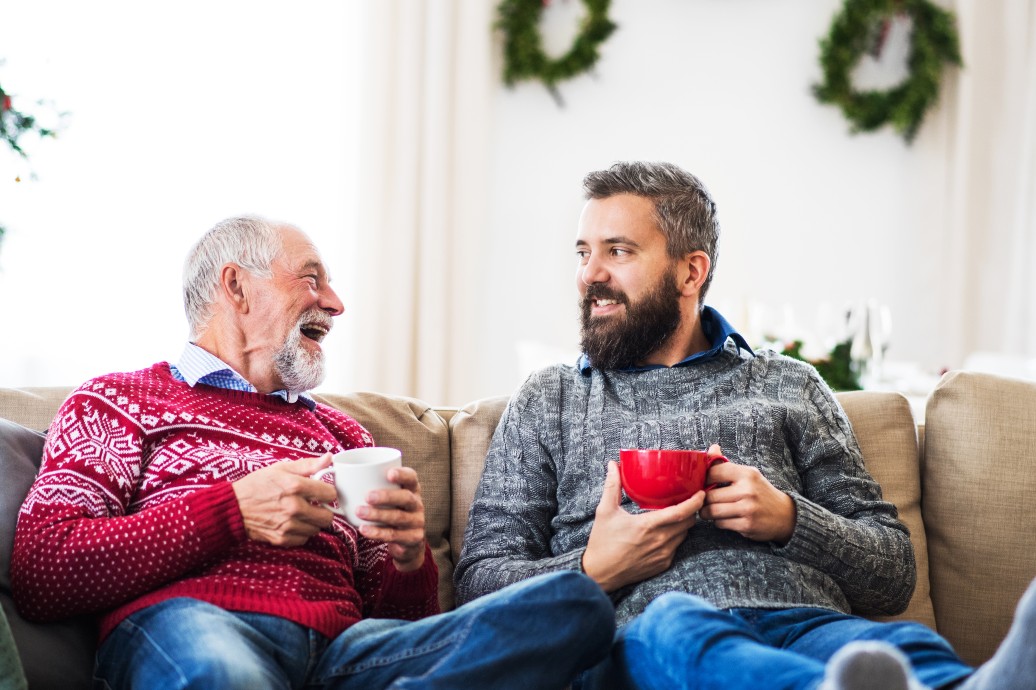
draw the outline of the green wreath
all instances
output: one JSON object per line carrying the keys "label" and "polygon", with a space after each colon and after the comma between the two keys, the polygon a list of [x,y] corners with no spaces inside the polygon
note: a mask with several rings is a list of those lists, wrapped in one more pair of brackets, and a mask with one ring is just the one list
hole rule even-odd
{"label": "green wreath", "polygon": [[[943,62],[962,66],[958,37],[953,14],[934,5],[927,0],[846,0],[843,9],[834,19],[828,35],[820,41],[821,52],[820,59],[824,80],[812,89],[819,102],[838,105],[850,123],[852,132],[872,131],[889,122],[909,143],[913,140],[927,110],[937,102]],[[853,67],[872,45],[875,31],[896,14],[908,14],[913,24],[908,64],[909,76],[903,83],[889,90],[855,91],[851,83],[850,74]]]}
{"label": "green wreath", "polygon": [[545,4],[544,0],[503,0],[498,7],[498,18],[495,25],[504,33],[504,81],[509,87],[524,79],[537,79],[543,82],[554,97],[561,103],[555,84],[591,69],[599,58],[598,49],[617,27],[608,17],[608,10],[611,0],[582,0],[588,11],[581,24],[580,30],[568,52],[557,59],[552,59],[544,52],[538,26]]}

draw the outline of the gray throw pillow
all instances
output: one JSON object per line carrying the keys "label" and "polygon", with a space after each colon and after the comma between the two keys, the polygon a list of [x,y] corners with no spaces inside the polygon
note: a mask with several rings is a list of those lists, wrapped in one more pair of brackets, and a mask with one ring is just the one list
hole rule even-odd
{"label": "gray throw pillow", "polygon": [[0,606],[9,623],[29,685],[33,690],[91,688],[96,640],[96,622],[87,617],[42,624],[25,621],[16,611],[11,596],[9,570],[18,511],[37,473],[45,436],[0,417]]}

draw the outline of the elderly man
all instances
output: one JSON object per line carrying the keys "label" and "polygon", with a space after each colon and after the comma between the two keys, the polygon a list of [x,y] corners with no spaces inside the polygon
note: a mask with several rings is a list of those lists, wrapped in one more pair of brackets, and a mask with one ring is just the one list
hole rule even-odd
{"label": "elderly man", "polygon": [[538,578],[471,606],[437,616],[437,571],[424,538],[424,513],[418,476],[406,466],[389,471],[398,489],[372,491],[356,513],[381,526],[363,525],[358,531],[323,505],[337,498],[332,484],[310,478],[341,449],[373,445],[373,438],[356,421],[306,395],[323,377],[322,341],[343,309],[318,252],[301,230],[255,218],[234,218],[216,225],[191,250],[184,270],[184,299],[192,336],[179,362],[98,377],[77,389],[63,404],[50,429],[39,474],[20,512],[12,565],[14,594],[22,614],[40,620],[99,613],[100,631],[97,677],[111,688],[558,688],[606,655],[614,627],[614,608],[591,580],[579,574]]}
{"label": "elderly man", "polygon": [[[974,674],[932,630],[915,623],[880,624],[852,615],[849,611],[894,614],[906,608],[915,583],[914,557],[907,532],[867,471],[846,416],[813,367],[769,351],[755,352],[704,299],[716,265],[719,226],[712,197],[697,178],[670,164],[622,163],[584,178],[585,204],[575,245],[584,355],[576,366],[555,365],[532,375],[510,401],[494,436],[472,509],[456,575],[459,599],[471,600],[537,573],[582,569],[613,597],[620,626],[610,660],[584,679],[586,686],[663,689],[905,690],[919,686],[1032,690],[1036,668],[1036,588],[1024,597],[1014,626],[996,658]],[[718,454],[721,447],[732,462],[713,465],[706,480],[719,486],[666,509],[642,512],[623,496],[615,463],[620,448],[708,448]]]}

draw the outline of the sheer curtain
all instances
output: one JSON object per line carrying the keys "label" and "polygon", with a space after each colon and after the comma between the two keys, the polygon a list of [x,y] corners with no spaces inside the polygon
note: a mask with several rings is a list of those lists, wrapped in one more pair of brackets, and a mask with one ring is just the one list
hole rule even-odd
{"label": "sheer curtain", "polygon": [[1036,3],[1022,0],[957,0],[956,7],[965,66],[949,89],[947,107],[941,111],[946,158],[945,216],[939,224],[948,231],[938,251],[942,271],[937,284],[941,286],[945,343],[950,343],[949,361],[961,362],[974,352],[999,353],[1008,357],[1036,358],[1036,138]]}
{"label": "sheer curtain", "polygon": [[469,399],[473,370],[478,284],[487,191],[488,137],[494,78],[491,45],[492,4],[481,0],[374,0],[363,3],[361,122],[358,169],[358,240],[356,245],[354,315],[357,388],[418,397],[434,404],[457,403]]}

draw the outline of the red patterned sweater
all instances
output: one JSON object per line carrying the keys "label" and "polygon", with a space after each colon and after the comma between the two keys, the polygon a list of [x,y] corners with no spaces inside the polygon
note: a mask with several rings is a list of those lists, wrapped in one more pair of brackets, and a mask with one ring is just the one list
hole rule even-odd
{"label": "red patterned sweater", "polygon": [[340,517],[301,547],[281,548],[247,539],[231,482],[269,464],[374,444],[369,432],[345,414],[319,403],[314,410],[270,396],[199,385],[193,388],[173,378],[165,362],[137,372],[113,374],[86,382],[63,403],[49,430],[40,471],[22,507],[17,524],[11,570],[14,597],[21,612],[30,619],[49,620],[85,613],[101,613],[101,640],[130,613],[173,597],[195,597],[230,610],[265,613],[289,619],[332,637],[366,616],[416,619],[437,612],[437,569],[428,551],[422,568],[412,573],[397,572],[383,543],[366,539]]}

